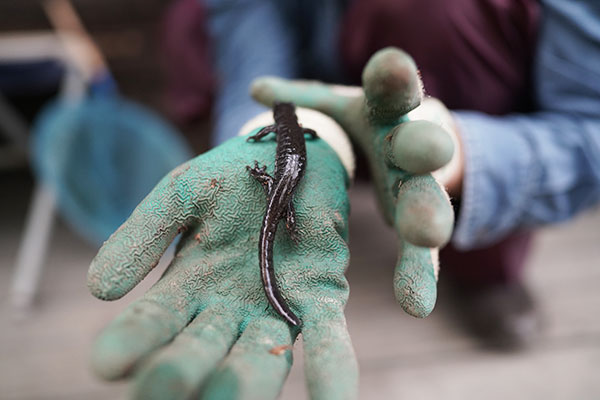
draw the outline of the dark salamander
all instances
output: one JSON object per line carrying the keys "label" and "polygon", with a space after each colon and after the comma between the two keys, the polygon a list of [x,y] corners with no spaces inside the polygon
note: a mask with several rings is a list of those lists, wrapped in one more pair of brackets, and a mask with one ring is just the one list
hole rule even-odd
{"label": "dark salamander", "polygon": [[292,325],[299,326],[302,321],[288,308],[280,293],[275,278],[273,262],[273,253],[274,241],[279,221],[285,217],[287,229],[292,239],[296,242],[296,221],[293,198],[296,189],[305,172],[307,160],[306,155],[305,134],[309,134],[314,138],[317,132],[300,126],[295,113],[295,106],[291,103],[275,103],[273,112],[275,124],[264,128],[247,139],[257,141],[274,131],[277,139],[276,160],[273,177],[266,172],[266,166],[260,167],[256,161],[254,167],[247,166],[250,175],[263,185],[267,194],[267,206],[260,233],[259,246],[259,261],[263,285],[268,301],[277,312]]}

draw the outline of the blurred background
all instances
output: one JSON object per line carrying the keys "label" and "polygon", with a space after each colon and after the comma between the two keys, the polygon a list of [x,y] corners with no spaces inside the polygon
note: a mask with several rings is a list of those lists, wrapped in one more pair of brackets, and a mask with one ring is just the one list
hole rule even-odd
{"label": "blurred background", "polygon": [[[162,274],[164,262],[134,291],[118,302],[104,303],[90,296],[85,285],[86,270],[105,231],[115,229],[100,222],[122,219],[123,210],[138,202],[161,175],[191,155],[208,149],[211,126],[209,117],[178,119],[169,105],[165,79],[164,20],[169,0],[76,0],[72,2],[89,39],[52,38],[57,27],[65,35],[80,30],[69,16],[43,8],[41,1],[27,0],[0,2],[0,322],[0,399],[85,399],[127,398],[127,383],[102,383],[90,373],[88,357],[95,334]],[[361,179],[352,188],[350,299],[347,309],[348,323],[361,368],[361,398],[462,399],[600,399],[600,290],[600,209],[589,211],[570,222],[541,230],[527,260],[526,278],[541,316],[542,328],[534,343],[517,351],[504,352],[485,347],[464,327],[464,310],[441,272],[440,295],[433,315],[421,321],[405,315],[395,301],[391,281],[397,253],[395,235],[378,217],[371,187]],[[120,163],[139,156],[140,166],[156,165],[150,178],[116,199],[112,189],[122,187],[125,178],[139,182],[140,170],[122,178],[109,168],[90,172],[89,191],[71,199],[74,181],[79,183],[77,171],[64,173],[65,164],[76,162],[83,168],[96,168],[98,164],[68,158],[68,146],[96,148],[81,135],[61,136],[66,131],[77,132],[97,129],[108,133],[106,116],[122,113],[125,121],[119,129],[134,131],[141,125],[152,138],[138,153],[112,153],[116,172]],[[296,348],[294,368],[282,394],[283,399],[306,399],[302,370],[302,348]],[[102,141],[109,144],[91,159],[126,143],[121,135]],[[172,154],[157,161],[156,151],[167,145]],[[66,212],[57,210],[75,202],[85,205]],[[51,194],[44,187],[55,184],[59,192]],[[53,135],[58,135],[60,146],[53,147]],[[57,153],[67,161],[56,165]]]}

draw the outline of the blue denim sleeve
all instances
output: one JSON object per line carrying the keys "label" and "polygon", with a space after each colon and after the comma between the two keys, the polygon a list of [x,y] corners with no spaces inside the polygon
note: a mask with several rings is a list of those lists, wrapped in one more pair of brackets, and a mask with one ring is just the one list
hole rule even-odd
{"label": "blue denim sleeve", "polygon": [[212,39],[214,63],[219,82],[219,87],[214,107],[214,133],[212,137],[213,144],[217,145],[237,135],[238,131],[245,122],[267,109],[252,100],[248,92],[251,81],[258,76],[267,75],[275,75],[286,78],[294,78],[297,74],[297,66],[294,49],[295,45],[292,31],[286,28],[283,17],[275,2],[267,0],[204,0],[208,15],[208,28]]}
{"label": "blue denim sleeve", "polygon": [[454,113],[464,142],[465,171],[460,215],[452,242],[460,249],[469,249],[492,243],[514,230],[562,221],[600,202],[600,3],[593,1],[544,0],[542,4],[543,17],[534,69],[535,97],[538,113],[494,117],[476,112],[458,111]]}

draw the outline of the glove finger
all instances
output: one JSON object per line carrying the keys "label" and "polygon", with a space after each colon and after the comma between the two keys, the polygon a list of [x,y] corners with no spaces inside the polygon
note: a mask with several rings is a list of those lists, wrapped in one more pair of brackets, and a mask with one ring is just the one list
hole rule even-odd
{"label": "glove finger", "polygon": [[396,268],[394,278],[394,288],[397,301],[401,304],[403,310],[414,317],[423,318],[430,314],[435,305],[437,293],[438,249],[415,246],[410,243],[403,241],[400,246],[398,262]]}
{"label": "glove finger", "polygon": [[311,399],[352,399],[357,398],[358,388],[358,364],[354,352],[343,314],[340,312],[335,319],[314,323],[306,322],[302,330],[304,346],[305,374]]}
{"label": "glove finger", "polygon": [[140,282],[158,263],[162,255],[181,229],[193,215],[195,208],[191,200],[191,191],[186,183],[188,164],[184,164],[166,176],[138,206],[127,220],[104,244],[90,265],[87,280],[88,288],[94,296],[104,300],[113,300],[122,297]]}
{"label": "glove finger", "polygon": [[351,101],[362,97],[362,91],[360,88],[326,84],[316,81],[296,80],[292,81],[275,77],[263,77],[255,79],[252,83],[250,91],[253,98],[259,102],[267,106],[272,107],[275,102],[293,102],[298,106],[317,110],[326,114],[333,118],[339,123],[343,123],[347,117],[347,106]]}
{"label": "glove finger", "polygon": [[420,104],[423,96],[422,82],[419,77],[417,68],[412,58],[406,53],[396,48],[389,47],[376,52],[369,60],[363,71],[362,80],[368,112],[372,122],[376,124],[386,124],[395,122]]}
{"label": "glove finger", "polygon": [[240,321],[222,306],[214,306],[203,311],[179,334],[171,344],[161,350],[146,363],[136,378],[133,388],[133,399],[188,399],[196,392],[211,372],[215,370],[219,362],[224,358],[237,337]]}
{"label": "glove finger", "polygon": [[441,247],[450,239],[454,222],[454,213],[447,194],[430,174],[411,176],[400,184],[398,191],[394,226],[401,238],[415,245],[425,247]]}
{"label": "glove finger", "polygon": [[140,359],[169,341],[186,326],[196,312],[196,306],[186,300],[186,293],[182,285],[172,285],[169,280],[161,279],[141,298],[130,305],[102,331],[95,341],[92,352],[92,368],[97,375],[107,380],[112,380],[124,377],[132,371]]}
{"label": "glove finger", "polygon": [[295,334],[291,331],[286,322],[277,317],[267,317],[251,321],[222,364],[211,378],[203,391],[203,399],[238,399],[238,398],[263,400],[274,399],[278,396],[292,364],[292,352],[291,348]]}
{"label": "glove finger", "polygon": [[422,174],[431,172],[437,170],[447,164],[452,158],[454,150],[454,144],[449,134],[442,128],[438,125],[427,121],[413,121],[403,123],[394,128],[391,133],[391,140],[387,141],[386,150],[388,162],[397,167],[410,173],[417,174]]}

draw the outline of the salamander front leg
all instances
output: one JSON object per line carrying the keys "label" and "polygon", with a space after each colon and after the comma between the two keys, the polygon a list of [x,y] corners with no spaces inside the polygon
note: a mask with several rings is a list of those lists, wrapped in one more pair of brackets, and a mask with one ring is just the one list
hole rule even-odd
{"label": "salamander front leg", "polygon": [[259,167],[258,161],[255,161],[254,167],[246,166],[246,168],[251,176],[259,182],[263,187],[267,195],[270,193],[273,183],[273,179],[266,171],[266,165]]}
{"label": "salamander front leg", "polygon": [[270,125],[265,127],[260,130],[255,134],[247,138],[247,141],[257,141],[266,136],[270,133],[272,132],[276,132],[276,125]]}
{"label": "salamander front leg", "polygon": [[317,132],[312,129],[308,128],[301,128],[303,129],[303,133],[306,134],[310,135],[312,140],[313,139],[318,138],[318,136]]}

